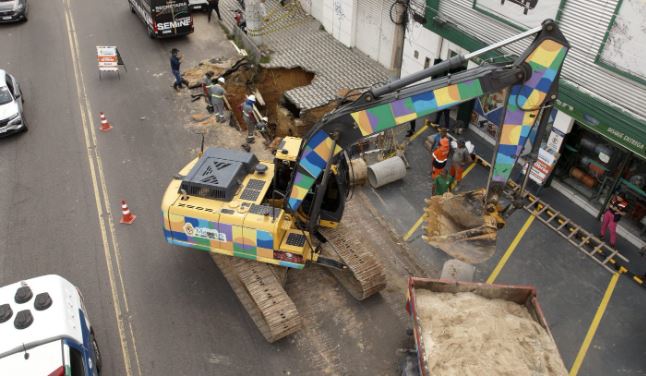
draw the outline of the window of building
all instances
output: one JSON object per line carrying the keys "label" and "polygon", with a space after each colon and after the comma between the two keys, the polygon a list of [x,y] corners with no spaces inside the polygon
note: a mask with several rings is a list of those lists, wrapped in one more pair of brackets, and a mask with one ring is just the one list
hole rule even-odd
{"label": "window of building", "polygon": [[414,53],[414,58],[417,59],[419,58],[419,51],[415,50]]}
{"label": "window of building", "polygon": [[428,68],[430,65],[430,59],[431,58],[427,57],[425,59],[424,65],[424,69]]}

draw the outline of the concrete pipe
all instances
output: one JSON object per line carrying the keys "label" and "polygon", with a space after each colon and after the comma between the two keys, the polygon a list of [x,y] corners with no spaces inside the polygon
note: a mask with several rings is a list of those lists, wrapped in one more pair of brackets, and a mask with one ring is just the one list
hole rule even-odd
{"label": "concrete pipe", "polygon": [[374,188],[378,188],[392,182],[402,179],[406,173],[406,166],[403,160],[398,155],[375,164],[368,167],[368,178],[370,185]]}
{"label": "concrete pipe", "polygon": [[356,158],[349,161],[349,167],[350,185],[361,185],[365,183],[367,179],[368,168],[366,163],[364,159],[360,158]]}

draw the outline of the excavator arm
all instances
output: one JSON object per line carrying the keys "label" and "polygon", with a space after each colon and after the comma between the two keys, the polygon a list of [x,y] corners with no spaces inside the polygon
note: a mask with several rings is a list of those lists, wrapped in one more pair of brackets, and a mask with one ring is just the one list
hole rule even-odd
{"label": "excavator arm", "polygon": [[[331,166],[337,163],[342,152],[362,139],[416,119],[479,97],[486,94],[508,89],[502,126],[499,132],[494,158],[486,191],[482,194],[469,196],[467,200],[472,203],[482,201],[490,215],[497,218],[496,205],[501,191],[508,179],[532,128],[537,122],[538,114],[545,104],[555,99],[558,79],[569,45],[553,20],[545,20],[541,26],[504,41],[467,55],[454,57],[444,62],[413,75],[364,92],[357,100],[341,106],[325,116],[314,126],[303,140],[296,167],[287,191],[286,210],[295,213],[308,195],[314,195],[308,213],[299,212],[309,221],[308,230],[313,231],[317,226],[324,193],[327,188]],[[535,34],[534,42],[511,64],[490,64],[428,81],[424,80],[447,72],[466,63],[469,59]],[[447,229],[442,229],[436,236],[445,236],[440,243],[433,244],[441,248],[448,243],[467,238],[478,238],[479,230],[473,231],[474,223],[461,228],[450,228],[449,232],[463,232],[456,238],[453,233],[446,236]],[[501,221],[485,221],[484,226],[487,233],[493,232],[494,248],[496,227],[500,226]],[[472,262],[482,261],[478,260],[465,260]]]}

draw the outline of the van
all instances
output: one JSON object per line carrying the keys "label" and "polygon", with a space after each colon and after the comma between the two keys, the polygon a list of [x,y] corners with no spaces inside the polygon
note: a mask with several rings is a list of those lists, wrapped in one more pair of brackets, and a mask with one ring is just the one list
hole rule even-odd
{"label": "van", "polygon": [[193,20],[189,10],[189,0],[128,0],[132,12],[138,15],[147,27],[148,35],[152,38],[164,38],[190,34],[194,31]]}
{"label": "van", "polygon": [[10,284],[0,288],[0,373],[4,375],[28,375],[71,376],[83,375],[96,376],[100,374],[101,366],[101,357],[80,291],[68,281],[58,275],[46,275]]}

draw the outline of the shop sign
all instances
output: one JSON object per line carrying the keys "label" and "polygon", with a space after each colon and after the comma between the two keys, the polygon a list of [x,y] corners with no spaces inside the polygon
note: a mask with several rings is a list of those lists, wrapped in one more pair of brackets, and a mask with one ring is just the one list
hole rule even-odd
{"label": "shop sign", "polygon": [[[551,173],[556,163],[556,156],[555,156],[546,150],[540,147],[536,162],[534,163],[530,172],[529,178],[533,181],[540,185],[544,184]],[[524,173],[526,173],[527,168],[525,166],[523,169]]]}
{"label": "shop sign", "polygon": [[564,138],[564,134],[559,130],[553,127],[549,135],[547,140],[546,147],[547,151],[554,155],[558,153],[563,143]]}
{"label": "shop sign", "polygon": [[646,139],[640,138],[634,129],[622,129],[602,122],[593,116],[583,112],[560,100],[557,100],[558,108],[578,120],[581,124],[605,137],[611,141],[628,149],[643,158],[646,158]]}

